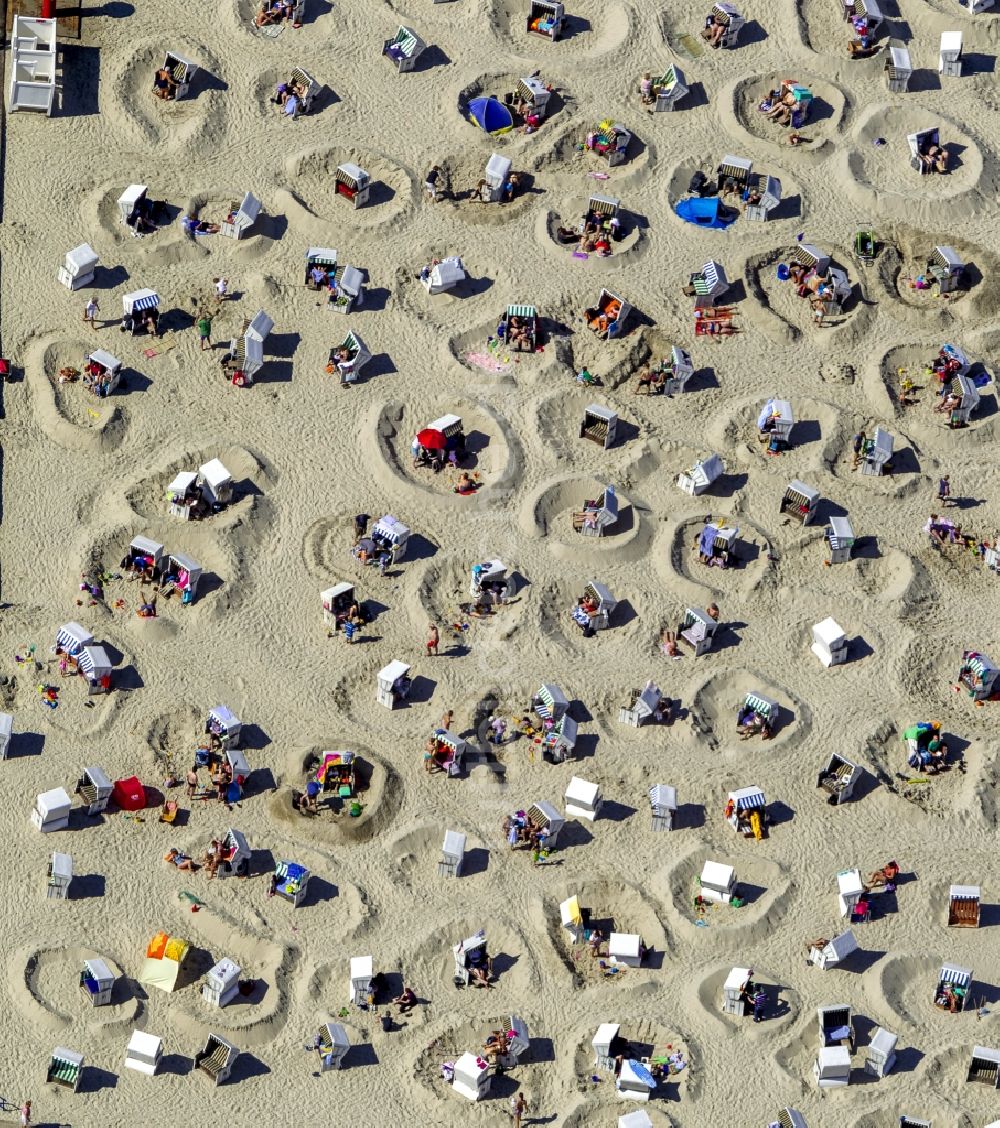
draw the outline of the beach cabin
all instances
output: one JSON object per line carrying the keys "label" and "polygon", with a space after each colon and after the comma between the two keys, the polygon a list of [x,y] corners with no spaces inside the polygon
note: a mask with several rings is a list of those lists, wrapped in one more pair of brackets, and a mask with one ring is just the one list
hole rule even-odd
{"label": "beach cabin", "polygon": [[579,777],[573,776],[567,786],[564,796],[564,806],[567,817],[577,817],[592,822],[596,819],[600,811],[603,801],[599,785],[585,780]]}
{"label": "beach cabin", "polygon": [[737,48],[739,34],[746,21],[740,12],[730,3],[720,0],[712,5],[711,15],[714,23],[723,26],[725,30],[720,41],[720,47],[727,49]]}
{"label": "beach cabin", "polygon": [[653,112],[672,112],[687,95],[689,91],[684,74],[678,66],[672,66],[660,77],[653,80],[652,93],[654,97]]}
{"label": "beach cabin", "polygon": [[966,1006],[973,979],[973,970],[945,963],[940,970],[934,996],[934,1005],[940,1009],[954,1013],[963,1011]]}
{"label": "beach cabin", "polygon": [[1000,1050],[978,1046],[974,1046],[972,1051],[970,1065],[965,1081],[986,1084],[1000,1090]]}
{"label": "beach cabin", "polygon": [[229,828],[222,844],[222,860],[216,872],[216,876],[221,880],[232,876],[245,877],[249,872],[252,852],[244,835],[234,828]]}
{"label": "beach cabin", "polygon": [[620,1025],[616,1023],[602,1023],[598,1028],[592,1040],[592,1045],[595,1055],[593,1069],[610,1072],[614,1070],[616,1065],[614,1050],[619,1035]]}
{"label": "beach cabin", "polygon": [[561,37],[565,15],[564,5],[554,0],[530,0],[526,26],[527,32],[544,36],[556,41]]}
{"label": "beach cabin", "polygon": [[700,271],[689,276],[689,289],[696,299],[701,299],[695,305],[710,304],[720,299],[730,286],[722,265],[714,261],[709,261],[703,265]]}
{"label": "beach cabin", "polygon": [[565,824],[565,819],[551,804],[546,801],[539,800],[529,806],[526,812],[528,821],[534,831],[543,833],[547,848],[556,848],[559,833]]}
{"label": "beach cabin", "polygon": [[560,903],[560,913],[561,925],[567,934],[572,944],[580,944],[584,938],[584,922],[583,913],[579,903],[579,897],[575,895]]}
{"label": "beach cabin", "polygon": [[83,1055],[63,1047],[56,1047],[51,1056],[46,1077],[46,1081],[69,1089],[74,1092],[78,1090],[82,1076],[84,1064],[84,1059]]}
{"label": "beach cabin", "polygon": [[723,475],[725,469],[723,460],[718,454],[713,453],[696,462],[692,468],[686,472],[682,472],[678,477],[677,484],[682,491],[691,496],[699,496],[707,491],[715,481]]}
{"label": "beach cabin", "polygon": [[485,193],[481,188],[480,195],[481,202],[494,203],[502,202],[503,189],[508,180],[512,166],[511,159],[496,153],[492,153],[486,165],[484,177],[485,181]]}
{"label": "beach cabin", "polygon": [[102,1006],[111,1004],[116,977],[105,961],[99,958],[84,959],[79,982],[81,990],[92,1006]]}
{"label": "beach cabin", "polygon": [[895,1049],[898,1041],[897,1035],[879,1026],[874,1032],[867,1048],[863,1067],[865,1072],[879,1079],[886,1077],[893,1069],[896,1059]]}
{"label": "beach cabin", "polygon": [[318,1043],[317,1047],[321,1060],[321,1072],[343,1068],[344,1060],[350,1048],[350,1040],[343,1026],[336,1023],[327,1023],[320,1027],[317,1035]]}
{"label": "beach cabin", "polygon": [[515,592],[515,577],[508,575],[508,567],[500,560],[490,559],[472,566],[471,572],[470,595],[475,596],[486,594],[492,597],[493,601],[503,605]]}
{"label": "beach cabin", "polygon": [[950,885],[949,892],[947,926],[953,927],[978,928],[980,923],[981,907],[981,886],[957,885]]}
{"label": "beach cabin", "polygon": [[[625,163],[627,159],[628,149],[633,135],[620,123],[608,119],[601,122],[587,134],[585,141],[586,150],[594,153],[605,161],[608,167],[615,167]],[[619,201],[615,200],[615,208],[613,214],[617,216]]]}
{"label": "beach cabin", "polygon": [[335,174],[334,189],[335,195],[350,201],[355,209],[359,208],[368,203],[371,190],[370,174],[355,164],[346,162],[337,167]]}
{"label": "beach cabin", "polygon": [[375,544],[376,553],[389,553],[392,563],[397,563],[405,557],[406,547],[410,534],[410,529],[391,515],[387,514],[379,518],[372,527],[370,535]]}
{"label": "beach cabin", "polygon": [[959,686],[964,687],[974,701],[987,701],[1000,691],[1000,671],[985,654],[964,650],[958,678]]}
{"label": "beach cabin", "polygon": [[578,728],[577,722],[568,713],[564,713],[555,723],[550,726],[546,725],[541,739],[543,757],[548,759],[553,763],[562,763],[574,750],[577,738]]}
{"label": "beach cabin", "polygon": [[73,863],[71,855],[55,852],[51,856],[47,869],[46,899],[68,899],[70,887],[73,879]]}
{"label": "beach cabin", "polygon": [[912,66],[909,50],[901,40],[890,40],[886,50],[886,56],[883,70],[887,89],[894,93],[902,93],[907,91],[909,82],[912,75]]}
{"label": "beach cabin", "polygon": [[745,218],[754,221],[767,221],[780,203],[782,190],[780,181],[777,177],[767,174],[754,174],[749,179],[748,185],[745,190],[748,194],[744,212]]}
{"label": "beach cabin", "polygon": [[590,404],[585,409],[583,420],[580,426],[580,436],[600,445],[606,450],[611,448],[614,444],[617,430],[618,416],[612,409],[596,404]]}
{"label": "beach cabin", "polygon": [[452,1083],[452,1087],[461,1095],[472,1101],[478,1101],[486,1098],[490,1090],[492,1078],[488,1061],[477,1054],[466,1052],[455,1062]]}
{"label": "beach cabin", "polygon": [[860,468],[862,475],[880,476],[884,473],[893,455],[894,440],[893,436],[882,428],[877,425],[873,438],[864,443]]}
{"label": "beach cabin", "polygon": [[432,267],[425,277],[421,278],[422,283],[428,294],[433,295],[439,294],[451,289],[466,279],[467,274],[460,256],[450,256],[445,258]]}
{"label": "beach cabin", "polygon": [[535,76],[529,76],[519,80],[515,89],[513,101],[523,103],[527,108],[526,118],[530,114],[544,119],[547,115],[552,92],[541,79]]}
{"label": "beach cabin", "polygon": [[70,798],[64,788],[59,787],[37,795],[31,818],[33,825],[42,832],[50,832],[68,829],[71,804]]}
{"label": "beach cabin", "polygon": [[388,708],[393,709],[408,696],[412,680],[409,675],[411,666],[399,660],[394,660],[380,670],[377,676],[377,690],[376,697],[378,702]]}
{"label": "beach cabin", "polygon": [[305,253],[304,284],[311,290],[318,291],[328,284],[331,278],[335,279],[338,260],[338,253],[336,249],[321,247],[308,247]]}
{"label": "beach cabin", "polygon": [[848,562],[852,556],[856,539],[848,516],[831,516],[825,530],[824,537],[829,546],[831,565]]}
{"label": "beach cabin", "polygon": [[79,245],[65,255],[64,263],[59,269],[57,277],[59,282],[68,289],[73,291],[92,284],[94,279],[96,267],[99,262],[99,256],[87,243]]}
{"label": "beach cabin", "polygon": [[836,876],[839,897],[838,898],[839,912],[841,917],[853,917],[856,904],[866,896],[859,869],[851,869],[838,872]]}
{"label": "beach cabin", "polygon": [[960,287],[965,273],[966,265],[952,246],[935,246],[926,267],[926,271],[937,281],[940,293],[946,293],[953,292]]}
{"label": "beach cabin", "polygon": [[159,296],[156,291],[148,288],[143,288],[122,296],[123,312],[122,328],[130,332],[134,336],[147,332],[149,319],[155,321],[158,317]]}
{"label": "beach cabin", "polygon": [[162,1062],[163,1052],[162,1039],[156,1036],[141,1030],[133,1030],[125,1050],[124,1067],[135,1070],[150,1076],[155,1076]]}
{"label": "beach cabin", "polygon": [[252,228],[258,217],[263,204],[248,191],[239,204],[231,203],[226,219],[220,224],[220,234],[239,240]]}
{"label": "beach cabin", "polygon": [[855,788],[863,773],[861,766],[848,761],[840,753],[831,753],[825,767],[818,775],[817,786],[828,794],[828,802],[832,805],[839,805],[849,800],[853,794]]}
{"label": "beach cabin", "polygon": [[779,513],[784,513],[805,525],[809,524],[814,518],[820,497],[819,491],[796,479],[790,482],[784,491],[779,508]]}
{"label": "beach cabin", "polygon": [[11,37],[11,64],[9,109],[11,113],[23,110],[40,111],[51,116],[56,87],[59,56],[57,37],[58,27],[56,18],[40,18],[14,13]]}
{"label": "beach cabin", "polygon": [[255,376],[264,365],[264,341],[273,328],[275,321],[263,310],[258,310],[252,319],[245,319],[239,336],[231,340],[228,354],[225,359],[226,373],[237,387],[252,386]]}
{"label": "beach cabin", "polygon": [[467,839],[466,835],[456,831],[446,830],[441,850],[441,858],[438,864],[438,876],[455,877],[460,876],[464,860]]}
{"label": "beach cabin", "polygon": [[599,498],[589,501],[584,501],[583,509],[573,513],[573,524],[574,530],[585,536],[602,537],[617,524],[619,516],[619,505],[614,485],[607,485]]}
{"label": "beach cabin", "polygon": [[210,738],[212,745],[223,751],[239,747],[241,732],[241,721],[226,705],[220,705],[211,708],[208,713],[204,731]]}
{"label": "beach cabin", "polygon": [[685,616],[679,625],[677,633],[678,640],[690,646],[694,652],[694,656],[699,656],[711,650],[719,623],[704,610],[699,608],[686,608]]}
{"label": "beach cabin", "polygon": [[706,859],[702,869],[699,880],[699,894],[702,899],[722,904],[728,904],[735,894],[737,881],[734,867]]}
{"label": "beach cabin", "polygon": [[729,792],[725,812],[726,819],[737,833],[747,838],[752,837],[758,841],[765,837],[767,828],[766,807],[766,799],[762,790],[755,786],[749,786]]}
{"label": "beach cabin", "polygon": [[787,400],[769,399],[762,408],[757,420],[758,438],[759,442],[769,444],[769,450],[785,450],[791,445],[791,434],[795,424],[794,415],[791,405]]}
{"label": "beach cabin", "polygon": [[470,967],[484,965],[488,958],[487,953],[487,942],[485,929],[480,929],[475,935],[459,942],[452,948],[454,960],[454,981],[456,986],[467,986],[471,979]]}
{"label": "beach cabin", "polygon": [[202,566],[191,557],[182,553],[175,552],[168,554],[163,570],[163,582],[160,589],[160,595],[167,597],[176,591],[180,594],[182,605],[189,605],[195,600],[198,584],[202,576]]}
{"label": "beach cabin", "polygon": [[856,939],[851,929],[833,938],[822,948],[814,947],[810,949],[809,958],[814,965],[824,970],[837,965],[859,948]]}
{"label": "beach cabin", "polygon": [[845,632],[831,616],[812,627],[812,643],[810,649],[826,668],[834,665],[846,663],[848,656],[848,642]]}
{"label": "beach cabin", "polygon": [[181,967],[189,951],[190,946],[188,942],[180,938],[172,938],[162,931],[156,934],[149,943],[143,967],[138,978],[139,983],[169,993],[175,989]]}
{"label": "beach cabin", "polygon": [[651,830],[656,831],[672,831],[677,809],[677,796],[675,787],[663,784],[658,784],[649,789],[652,823]]}
{"label": "beach cabin", "polygon": [[962,31],[948,31],[941,34],[940,41],[938,73],[943,76],[950,77],[961,77],[962,69],[963,35]]}
{"label": "beach cabin", "polygon": [[357,333],[353,329],[348,331],[345,340],[331,350],[328,361],[327,370],[331,375],[334,371],[340,375],[341,384],[349,384],[356,383],[363,369],[372,358],[372,353]]}
{"label": "beach cabin", "polygon": [[633,1059],[626,1059],[622,1063],[616,1082],[615,1088],[619,1098],[646,1102],[650,1099],[650,1095],[656,1088],[656,1082],[649,1069],[643,1062]]}
{"label": "beach cabin", "polygon": [[321,592],[321,599],[324,622],[335,629],[346,616],[349,609],[354,600],[354,585],[347,582],[340,582]]}
{"label": "beach cabin", "polygon": [[6,760],[9,754],[12,738],[13,719],[12,715],[4,713],[0,713],[0,760]]}
{"label": "beach cabin", "polygon": [[277,863],[275,869],[273,877],[274,894],[288,901],[296,908],[303,902],[307,895],[310,872],[306,867],[293,861],[282,860]]}
{"label": "beach cabin", "polygon": [[368,996],[371,990],[371,982],[374,975],[373,966],[373,957],[369,956],[350,957],[349,972],[350,979],[349,994],[350,1002],[357,1006],[367,1005]]}
{"label": "beach cabin", "polygon": [[239,979],[243,969],[228,958],[223,958],[208,971],[201,989],[201,997],[210,1005],[224,1008],[239,992]]}
{"label": "beach cabin", "polygon": [[736,967],[731,970],[723,984],[722,991],[723,995],[722,1004],[723,1013],[742,1017],[748,1014],[752,1009],[750,994],[754,986],[752,981],[753,969]]}
{"label": "beach cabin", "polygon": [[418,59],[428,45],[410,28],[400,25],[395,35],[383,42],[382,55],[395,65],[398,73],[412,72],[416,67]]}
{"label": "beach cabin", "polygon": [[233,480],[230,473],[218,458],[214,458],[199,467],[196,480],[196,484],[200,489],[205,500],[214,510],[229,504],[233,499]]}
{"label": "beach cabin", "polygon": [[197,64],[176,52],[167,52],[164,57],[163,68],[169,72],[175,83],[173,95],[175,99],[183,99],[189,95],[191,84],[199,69]]}
{"label": "beach cabin", "polygon": [[624,335],[628,319],[633,309],[632,305],[621,297],[602,287],[595,307],[585,311],[585,318],[590,328],[595,331],[600,339],[610,340]]}
{"label": "beach cabin", "polygon": [[205,1073],[216,1087],[228,1080],[237,1059],[241,1052],[239,1048],[220,1035],[210,1033],[202,1050],[194,1056],[195,1069]]}
{"label": "beach cabin", "polygon": [[820,1048],[813,1069],[813,1073],[817,1083],[821,1089],[844,1087],[850,1083],[851,1061],[851,1054],[848,1048],[841,1046],[832,1046]]}
{"label": "beach cabin", "polygon": [[660,689],[650,680],[643,689],[633,689],[630,694],[629,703],[620,707],[618,721],[638,728],[649,721],[658,719],[658,712],[662,697]]}
{"label": "beach cabin", "polygon": [[618,604],[617,600],[606,586],[596,581],[589,581],[584,590],[584,599],[596,605],[596,611],[588,616],[590,625],[595,631],[609,628],[611,616]]}
{"label": "beach cabin", "polygon": [[748,187],[752,173],[752,163],[750,159],[740,157],[730,154],[725,154],[716,170],[720,188],[720,192],[726,193],[736,191],[742,192]]}

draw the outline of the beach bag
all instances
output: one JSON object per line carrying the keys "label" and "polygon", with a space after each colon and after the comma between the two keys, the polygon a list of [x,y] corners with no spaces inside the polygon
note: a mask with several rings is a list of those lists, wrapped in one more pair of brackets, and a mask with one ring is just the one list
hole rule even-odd
{"label": "beach bag", "polygon": [[593,637],[596,633],[594,626],[590,623],[589,623],[583,627],[583,637],[588,638]]}

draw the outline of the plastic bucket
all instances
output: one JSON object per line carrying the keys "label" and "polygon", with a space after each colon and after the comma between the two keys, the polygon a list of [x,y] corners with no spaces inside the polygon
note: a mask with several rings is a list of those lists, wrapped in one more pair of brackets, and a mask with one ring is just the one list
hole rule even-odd
{"label": "plastic bucket", "polygon": [[779,281],[787,281],[790,277],[790,271],[788,265],[784,263],[780,263],[777,267],[777,277]]}

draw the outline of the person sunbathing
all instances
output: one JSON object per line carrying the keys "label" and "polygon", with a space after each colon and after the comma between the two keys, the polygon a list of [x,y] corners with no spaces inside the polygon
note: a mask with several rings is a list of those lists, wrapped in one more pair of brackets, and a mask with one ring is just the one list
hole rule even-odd
{"label": "person sunbathing", "polygon": [[407,1014],[417,1004],[417,998],[414,991],[411,988],[404,986],[399,996],[392,999],[392,1003],[398,1005],[401,1014]]}
{"label": "person sunbathing", "polygon": [[920,153],[920,159],[926,172],[946,173],[949,169],[949,155],[947,151],[937,144],[931,144],[926,153]]}
{"label": "person sunbathing", "polygon": [[894,861],[890,861],[883,867],[872,872],[867,881],[862,883],[865,892],[869,892],[874,888],[894,885],[900,872],[898,864]]}
{"label": "person sunbathing", "polygon": [[944,396],[939,404],[933,409],[935,413],[949,413],[961,405],[962,395],[949,392]]}
{"label": "person sunbathing", "polygon": [[821,951],[828,945],[829,941],[827,938],[820,937],[807,944],[807,953],[810,953],[815,950]]}
{"label": "person sunbathing", "polygon": [[189,211],[183,222],[184,229],[191,235],[218,233],[221,229],[220,225],[199,219],[197,215],[194,211]]}
{"label": "person sunbathing", "polygon": [[292,4],[281,0],[270,4],[265,0],[254,19],[254,23],[257,28],[279,23],[284,19],[291,19],[293,13]]}
{"label": "person sunbathing", "polygon": [[153,92],[159,98],[163,100],[173,100],[176,96],[177,84],[173,76],[168,68],[164,67],[156,71],[154,78]]}
{"label": "person sunbathing", "polygon": [[463,471],[460,475],[457,483],[454,488],[454,492],[464,496],[474,493],[479,487],[480,483],[472,478],[467,471]]}
{"label": "person sunbathing", "polygon": [[789,91],[772,105],[765,115],[769,120],[774,121],[783,126],[790,124],[792,113],[796,103],[794,94]]}
{"label": "person sunbathing", "polygon": [[172,864],[180,870],[190,872],[197,872],[198,866],[189,855],[185,854],[176,847],[171,847],[163,857],[164,861]]}
{"label": "person sunbathing", "polygon": [[661,635],[661,651],[667,656],[674,658],[679,657],[676,633],[668,629],[664,629]]}
{"label": "person sunbathing", "polygon": [[469,967],[470,983],[476,987],[484,987],[488,989],[493,989],[490,979],[491,962],[487,956],[480,962],[474,963]]}
{"label": "person sunbathing", "polygon": [[713,14],[706,17],[705,25],[701,31],[701,37],[707,41],[714,48],[719,48],[727,27],[727,22],[723,17]]}
{"label": "person sunbathing", "polygon": [[491,1032],[490,1036],[484,1044],[483,1048],[487,1056],[492,1055],[502,1056],[507,1053],[509,1047],[509,1043],[507,1038],[503,1031],[496,1030]]}

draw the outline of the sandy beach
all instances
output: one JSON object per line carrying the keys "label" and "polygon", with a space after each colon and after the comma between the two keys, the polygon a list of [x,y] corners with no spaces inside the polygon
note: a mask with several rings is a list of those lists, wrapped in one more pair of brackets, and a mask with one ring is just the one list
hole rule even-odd
{"label": "sandy beach", "polygon": [[[965,650],[1000,658],[997,572],[963,544],[934,545],[923,526],[935,512],[995,547],[1000,515],[995,369],[998,353],[997,17],[938,0],[884,0],[885,32],[908,43],[914,69],[908,92],[886,89],[883,53],[854,61],[836,0],[750,4],[737,48],[712,50],[698,38],[707,7],[571,0],[560,42],[526,32],[528,0],[308,0],[303,26],[262,35],[249,0],[228,0],[215,11],[167,0],[87,10],[79,43],[65,40],[54,115],[8,112],[0,237],[2,351],[13,371],[3,388],[0,709],[13,716],[0,825],[8,849],[0,1095],[14,1107],[31,1098],[34,1125],[252,1125],[510,1124],[510,1097],[524,1093],[527,1123],[602,1128],[641,1108],[658,1128],[763,1128],[794,1107],[811,1128],[895,1128],[901,1119],[983,1128],[1000,1117],[996,1087],[966,1082],[973,1045],[1000,1050],[1000,880],[997,876],[998,709],[953,689]],[[730,153],[781,180],[783,199],[770,220],[703,231],[674,213],[697,169],[711,176]],[[238,804],[188,798],[184,782],[214,705],[236,713],[250,774]],[[506,844],[504,819],[543,800],[560,811],[572,776],[598,784],[605,804],[595,822],[569,817],[544,865]],[[475,1103],[457,1093],[442,1071],[515,1014],[528,1026],[531,1049]],[[119,562],[140,535],[203,566],[197,599],[158,598],[155,619],[136,614],[152,588],[124,576]],[[684,1057],[647,1105],[621,1099],[590,1045],[600,1024],[617,1023],[633,1057]],[[550,115],[536,131],[488,136],[463,116],[472,98],[508,92],[535,70],[553,89]],[[851,297],[821,325],[779,270],[802,244],[820,247],[848,276]],[[983,374],[979,407],[964,428],[949,428],[926,368],[950,342]],[[574,752],[556,764],[515,728],[545,683],[561,686],[578,729]],[[560,904],[576,895],[594,927],[641,936],[651,955],[611,974],[561,927]],[[456,494],[457,471],[413,467],[414,434],[449,413],[462,417],[474,494]],[[596,194],[620,199],[625,235],[609,257],[577,256],[556,238]],[[215,458],[232,474],[234,500],[198,521],[170,516],[167,485]],[[850,1005],[856,1041],[848,1087],[817,1087],[818,1006]],[[84,677],[60,677],[56,632],[70,621],[86,627],[113,662],[113,692],[88,696]],[[304,283],[307,247],[330,248],[364,275],[364,303],[343,316]],[[327,749],[357,754],[355,796],[304,817],[292,802]],[[733,336],[696,336],[688,279],[712,259],[726,269]],[[232,826],[253,850],[246,878],[215,881],[163,861],[172,846],[197,859]],[[87,817],[74,787],[88,766],[145,784],[147,807]],[[381,571],[351,554],[358,515],[393,515],[412,531],[404,556]],[[896,892],[872,894],[872,919],[852,925],[838,910],[838,872],[875,870],[894,859]],[[274,321],[253,386],[234,387],[220,362],[259,309]],[[811,87],[815,105],[797,146],[757,105],[788,77]],[[517,581],[513,598],[484,618],[469,612],[472,565],[496,558]],[[171,993],[139,984],[150,939],[162,931],[191,945]],[[720,625],[709,653],[666,656],[660,633],[715,602]],[[634,395],[639,374],[676,347],[689,351],[695,375],[671,397]],[[320,591],[349,582],[371,618],[351,645],[324,621]],[[722,1012],[722,986],[732,967],[750,968],[769,995],[762,1023]],[[491,990],[455,987],[453,946],[484,928],[493,965]],[[123,382],[106,399],[58,376],[98,348],[122,360]],[[448,711],[469,752],[457,776],[424,771],[424,744]],[[754,785],[766,794],[770,827],[762,841],[736,833],[725,817],[729,792]],[[951,758],[939,775],[908,768],[903,732],[937,719]],[[501,313],[520,304],[537,308],[542,334],[537,352],[490,346]],[[147,185],[170,221],[139,239],[123,224],[117,200],[129,184]],[[494,151],[521,173],[521,194],[504,205],[468,200]],[[638,80],[679,65],[691,92],[672,113],[646,112]],[[895,437],[891,477],[853,469],[852,436],[881,427]],[[774,699],[782,713],[772,740],[740,740],[735,717],[749,692]],[[262,211],[241,239],[183,231],[187,211],[218,224],[249,191]],[[739,527],[736,566],[705,567],[695,546],[707,518]],[[165,50],[198,62],[189,96],[161,102],[150,87]],[[622,337],[601,341],[583,318],[605,288],[635,307]],[[905,135],[936,126],[953,162],[947,176],[914,172]],[[618,599],[607,629],[585,638],[570,613],[592,580]],[[734,866],[745,904],[694,904],[707,860]],[[159,337],[122,331],[122,295],[148,287],[159,295]],[[574,531],[574,514],[611,484],[619,495],[619,520],[599,539]],[[271,97],[296,66],[321,84],[310,112],[289,121]],[[952,246],[967,267],[959,290],[916,289],[936,245]],[[669,723],[630,727],[618,712],[651,679],[671,704]],[[220,1009],[201,997],[206,972],[225,956],[239,965],[247,991]],[[787,450],[758,442],[758,413],[770,397],[790,402],[796,420]],[[389,988],[375,1011],[350,1002],[350,960],[369,955]],[[816,781],[834,753],[863,768],[851,801],[832,806]],[[812,626],[831,616],[848,636],[849,661],[826,669],[810,651]],[[42,834],[30,820],[37,795],[62,786],[73,800],[68,829]],[[607,118],[632,132],[626,162],[612,168],[582,143]],[[397,658],[413,667],[410,700],[392,711],[376,701],[377,672]],[[71,292],[55,276],[67,252],[84,242],[101,257],[93,285]],[[430,296],[417,276],[425,263],[458,254],[469,276],[454,291]],[[860,950],[826,971],[807,961],[806,944],[852,928]],[[312,1041],[324,1023],[341,1023],[352,1044],[341,1069],[322,1072]],[[943,963],[975,972],[963,1013],[934,1006]],[[123,1067],[133,1030],[161,1037],[164,1058],[154,1078]],[[118,977],[109,1006],[92,1006],[78,984],[86,959],[102,959]],[[980,928],[947,927],[950,885],[981,886]],[[351,330],[373,357],[350,386],[325,368]],[[242,1051],[218,1087],[192,1061],[217,1034]],[[413,72],[401,73],[380,51],[406,25],[429,44]],[[303,905],[267,893],[280,861],[303,864],[312,875]],[[863,1068],[874,1028],[898,1034],[896,1068],[880,1081]],[[701,497],[681,492],[677,477],[714,451],[726,471]],[[618,437],[608,450],[579,434],[589,404],[616,412]],[[356,210],[333,187],[345,161],[371,174],[370,202]],[[85,1056],[80,1091],[45,1079],[56,1046]],[[828,565],[827,522],[847,514],[857,539],[852,560]],[[793,479],[820,491],[815,519],[805,526],[780,508]],[[964,33],[965,74],[938,76],[938,40],[950,29]],[[677,788],[674,829],[653,831],[648,790],[658,783]],[[445,830],[467,835],[464,874],[437,872]],[[52,851],[73,857],[69,899],[46,897]],[[419,999],[407,1016],[384,1001],[405,982]],[[878,236],[874,263],[854,254],[859,225]],[[423,179],[440,165],[444,198],[430,202]],[[492,716],[510,721],[504,744],[487,743]],[[211,349],[201,350],[196,321],[211,311]],[[424,653],[429,622],[440,630],[439,655]],[[158,821],[164,799],[181,808],[173,824]],[[946,474],[954,505],[936,500]]]}

